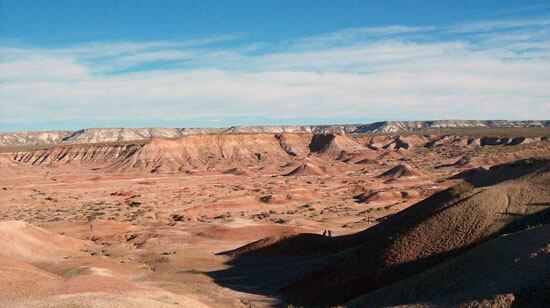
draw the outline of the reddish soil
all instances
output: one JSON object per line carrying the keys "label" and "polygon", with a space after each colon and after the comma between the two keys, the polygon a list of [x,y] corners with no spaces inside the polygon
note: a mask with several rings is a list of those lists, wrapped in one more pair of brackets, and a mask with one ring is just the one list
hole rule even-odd
{"label": "reddish soil", "polygon": [[[539,173],[521,181],[496,183],[483,179],[487,172],[493,172],[493,179],[504,177],[503,173],[472,168],[487,167],[521,158],[550,155],[548,140],[538,137],[508,140],[506,144],[488,138],[459,135],[378,135],[350,136],[331,134],[238,134],[185,136],[175,139],[154,139],[144,144],[94,145],[68,145],[0,154],[0,306],[83,306],[169,306],[256,307],[282,305],[291,298],[297,303],[340,304],[437,263],[408,268],[404,265],[466,247],[489,236],[506,225],[503,217],[535,211],[525,203],[545,204],[548,191],[539,182],[548,183],[546,176]],[[437,193],[473,176],[473,188],[454,208]],[[342,252],[353,247],[355,252],[342,257]],[[321,235],[326,230],[331,230],[331,237]]]}

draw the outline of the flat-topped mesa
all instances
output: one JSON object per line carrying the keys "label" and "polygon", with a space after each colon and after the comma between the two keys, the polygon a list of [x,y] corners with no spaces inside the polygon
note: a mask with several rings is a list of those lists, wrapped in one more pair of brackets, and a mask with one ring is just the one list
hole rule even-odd
{"label": "flat-topped mesa", "polygon": [[74,143],[78,144],[89,143],[103,143],[142,140],[153,138],[175,138],[181,136],[181,129],[175,128],[92,128],[90,129],[85,129],[74,132],[71,136],[66,137],[63,141],[66,143]]}
{"label": "flat-topped mesa", "polygon": [[280,142],[276,135],[270,134],[242,135],[193,135],[185,136],[175,139],[165,139],[155,138],[139,148],[134,152],[129,152],[116,161],[112,166],[116,171],[139,170],[161,171],[166,170],[176,171],[186,169],[206,168],[215,166],[219,161],[228,164],[234,163],[244,166],[251,166],[256,165],[260,162],[267,162],[280,163],[288,158],[289,154],[281,147]]}
{"label": "flat-topped mesa", "polygon": [[264,126],[237,126],[221,128],[96,128],[83,129],[74,131],[38,131],[16,132],[0,132],[0,147],[17,146],[63,144],[102,143],[123,142],[143,140],[154,138],[174,138],[191,135],[228,134],[255,134],[259,133],[282,134],[290,133],[331,134],[357,134],[380,133],[392,133],[407,132],[425,129],[445,129],[480,128],[550,127],[550,121],[546,120],[534,121],[480,120],[436,120],[434,121],[387,121],[368,124],[322,125],[286,125]]}
{"label": "flat-topped mesa", "polygon": [[108,171],[126,171],[171,172],[186,171],[194,169],[226,169],[231,166],[247,167],[263,165],[280,165],[286,162],[291,158],[304,158],[310,155],[309,147],[313,134],[261,134],[225,134],[189,135],[171,139],[161,138],[153,138],[142,144],[80,144],[55,146],[41,149],[6,153],[6,157],[11,156],[11,161],[35,165],[46,165],[76,163],[83,163],[93,167],[101,167]]}
{"label": "flat-topped mesa", "polygon": [[74,162],[83,163],[91,163],[104,164],[112,161],[124,155],[124,153],[131,153],[141,146],[137,145],[113,145],[85,144],[87,145],[63,146],[59,146],[51,148],[17,152],[13,154],[12,160],[17,162],[35,165],[46,165],[56,163],[70,163]]}
{"label": "flat-topped mesa", "polygon": [[30,131],[26,132],[0,132],[0,147],[20,146],[29,145],[61,144],[65,138],[69,137],[74,132],[68,131]]}
{"label": "flat-topped mesa", "polygon": [[353,133],[386,133],[407,132],[425,129],[449,129],[472,128],[506,128],[529,127],[550,127],[550,121],[546,120],[534,121],[519,121],[497,120],[436,120],[432,121],[390,121],[378,122],[361,126]]}
{"label": "flat-topped mesa", "polygon": [[232,134],[239,133],[243,134],[258,133],[270,133],[274,134],[295,133],[330,134],[343,134],[352,133],[361,125],[289,125],[287,126],[237,126],[221,129],[223,134]]}
{"label": "flat-topped mesa", "polygon": [[302,126],[236,126],[224,128],[91,128],[74,131],[58,131],[0,132],[0,147],[17,146],[42,145],[69,144],[106,143],[146,140],[153,138],[176,138],[191,135],[210,135],[215,134],[219,135],[242,134],[258,134],[266,133],[273,134],[296,133],[333,133],[340,134],[353,133],[360,125],[304,125]]}
{"label": "flat-topped mesa", "polygon": [[[46,165],[76,163],[95,168],[101,168],[106,171],[185,172],[192,170],[225,170],[235,167],[253,168],[275,167],[271,172],[278,174],[277,167],[292,160],[302,160],[308,157],[319,161],[315,163],[322,165],[330,161],[348,164],[363,163],[382,158],[399,159],[407,155],[417,155],[427,148],[443,146],[460,149],[471,148],[473,143],[477,147],[494,147],[527,144],[537,142],[547,142],[547,137],[522,138],[524,137],[504,138],[481,137],[474,140],[468,136],[414,135],[357,135],[294,133],[273,134],[269,133],[255,133],[253,134],[201,134],[181,136],[176,138],[153,138],[140,142],[88,143],[46,146],[36,149],[18,149],[4,152],[3,165],[7,165],[10,160],[15,163],[35,165]],[[539,149],[526,149],[531,156],[547,155],[548,147],[544,146]],[[519,155],[497,161],[502,162],[523,157],[522,151]],[[490,165],[492,157],[487,157],[480,165]],[[503,157],[509,154],[503,154],[498,157]]]}

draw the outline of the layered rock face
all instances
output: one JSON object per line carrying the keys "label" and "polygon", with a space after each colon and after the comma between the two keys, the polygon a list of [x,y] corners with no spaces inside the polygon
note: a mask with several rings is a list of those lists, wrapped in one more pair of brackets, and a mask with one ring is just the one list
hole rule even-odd
{"label": "layered rock face", "polygon": [[249,134],[268,133],[272,134],[295,133],[333,133],[342,134],[351,133],[356,130],[359,125],[310,125],[308,126],[237,126],[225,128],[92,128],[73,131],[65,131],[9,132],[0,133],[0,147],[39,145],[65,144],[107,143],[146,140],[153,138],[175,138],[192,135],[206,135],[217,134],[221,135],[232,134]]}
{"label": "layered rock face", "polygon": [[[546,143],[546,137],[524,138],[496,138],[490,137],[472,138],[464,136],[418,135],[409,136],[389,135],[373,135],[369,136],[330,134],[289,134],[271,134],[258,133],[254,134],[214,134],[192,135],[169,139],[165,138],[153,138],[143,142],[76,144],[67,144],[48,146],[34,150],[17,150],[2,154],[4,164],[52,165],[76,163],[115,172],[121,171],[174,172],[222,168],[279,166],[295,159],[306,165],[305,170],[315,169],[314,166],[336,161],[347,164],[363,163],[385,157],[401,158],[420,153],[431,148],[452,147],[461,150],[476,149],[484,147],[503,147],[540,142]],[[468,158],[455,164],[470,164],[475,167],[487,164],[491,158]],[[499,156],[499,163],[523,157],[519,154],[508,157],[503,154]],[[547,147],[543,147],[541,151],[531,150],[529,156],[546,155]],[[406,173],[410,170],[405,167],[398,173]],[[326,173],[318,170],[312,173]]]}
{"label": "layered rock face", "polygon": [[226,134],[275,134],[296,133],[327,134],[355,134],[407,132],[424,129],[486,128],[550,127],[550,121],[522,121],[488,120],[484,121],[472,120],[439,120],[435,121],[386,121],[367,124],[333,125],[305,125],[283,126],[237,126],[222,128],[92,128],[73,131],[11,132],[0,133],[0,147],[57,144],[68,144],[105,143],[134,141],[155,138],[174,138],[191,135]]}

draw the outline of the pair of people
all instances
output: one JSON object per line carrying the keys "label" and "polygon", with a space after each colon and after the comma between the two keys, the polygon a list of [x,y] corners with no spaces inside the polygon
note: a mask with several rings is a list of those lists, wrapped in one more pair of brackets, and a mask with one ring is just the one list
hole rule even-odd
{"label": "pair of people", "polygon": [[331,237],[332,235],[332,234],[331,230],[326,230],[326,228],[323,232],[323,236],[326,236]]}

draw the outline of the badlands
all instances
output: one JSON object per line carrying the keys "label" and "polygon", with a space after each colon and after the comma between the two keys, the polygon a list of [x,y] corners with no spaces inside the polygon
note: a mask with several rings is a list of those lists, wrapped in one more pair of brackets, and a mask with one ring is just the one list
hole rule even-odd
{"label": "badlands", "polygon": [[456,306],[541,307],[550,305],[550,122],[544,121],[426,121],[422,122],[383,122],[364,125],[243,127],[217,129],[90,129],[75,131],[0,133],[0,307],[249,307],[319,307]]}

